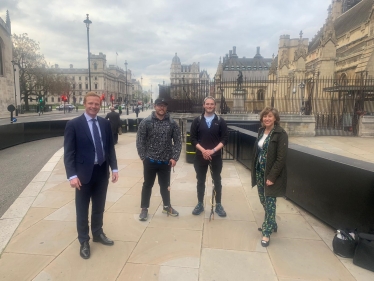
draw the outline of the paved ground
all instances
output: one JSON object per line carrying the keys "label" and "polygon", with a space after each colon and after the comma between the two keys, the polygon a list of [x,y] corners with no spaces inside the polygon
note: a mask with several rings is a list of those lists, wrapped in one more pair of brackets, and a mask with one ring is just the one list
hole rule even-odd
{"label": "paved ground", "polygon": [[374,273],[354,266],[351,259],[342,259],[332,254],[331,245],[334,231],[288,201],[280,198],[277,202],[278,232],[272,235],[270,247],[264,249],[260,244],[261,234],[256,230],[262,224],[263,214],[256,190],[250,188],[250,172],[235,161],[225,162],[222,174],[224,190],[223,202],[229,217],[222,219],[216,216],[214,221],[208,221],[211,189],[210,179],[207,180],[206,210],[204,215],[194,216],[190,214],[196,202],[195,173],[192,165],[185,163],[183,154],[172,176],[172,205],[180,212],[180,216],[176,218],[166,216],[161,213],[162,207],[160,194],[156,185],[152,196],[149,221],[138,222],[139,205],[142,180],[142,164],[137,155],[135,147],[135,134],[128,133],[120,136],[119,143],[116,147],[121,178],[117,184],[110,184],[107,198],[104,229],[108,236],[115,240],[115,245],[111,248],[91,242],[92,256],[88,261],[80,258],[75,226],[74,192],[66,181],[61,148],[35,177],[0,220],[0,251],[4,248],[0,261],[0,279],[5,280],[159,280],[262,280],[292,281],[297,280],[374,280]]}

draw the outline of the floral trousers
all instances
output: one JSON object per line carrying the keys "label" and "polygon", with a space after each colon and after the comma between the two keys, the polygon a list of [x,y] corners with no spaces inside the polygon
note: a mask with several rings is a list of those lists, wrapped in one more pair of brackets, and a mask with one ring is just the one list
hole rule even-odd
{"label": "floral trousers", "polygon": [[265,167],[259,163],[256,166],[256,178],[259,197],[261,203],[264,209],[265,213],[264,221],[262,225],[262,234],[264,237],[268,237],[272,234],[273,230],[277,228],[277,224],[275,219],[276,211],[276,197],[265,196],[264,181],[265,183],[264,177],[264,173]]}

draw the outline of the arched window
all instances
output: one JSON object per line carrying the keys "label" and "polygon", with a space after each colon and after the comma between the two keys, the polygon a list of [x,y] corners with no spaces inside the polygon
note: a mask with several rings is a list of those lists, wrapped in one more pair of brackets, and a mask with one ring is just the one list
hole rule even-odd
{"label": "arched window", "polygon": [[348,84],[348,79],[346,74],[344,72],[342,75],[341,73],[340,80],[339,78],[340,82],[339,84],[343,86],[347,86]]}
{"label": "arched window", "polygon": [[264,93],[263,89],[259,89],[257,92],[257,100],[262,101],[264,100]]}

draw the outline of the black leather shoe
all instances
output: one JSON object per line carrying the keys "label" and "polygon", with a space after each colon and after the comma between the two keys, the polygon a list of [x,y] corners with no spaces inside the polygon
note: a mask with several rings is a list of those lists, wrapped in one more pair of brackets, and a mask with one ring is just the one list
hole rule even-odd
{"label": "black leather shoe", "polygon": [[80,247],[80,255],[83,259],[87,259],[90,258],[90,246],[88,241],[86,241],[82,243]]}
{"label": "black leather shoe", "polygon": [[266,241],[262,239],[261,242],[262,247],[268,247],[270,243],[270,236],[268,241]]}
{"label": "black leather shoe", "polygon": [[114,244],[114,241],[113,241],[107,237],[105,237],[107,236],[103,233],[98,236],[93,237],[93,242],[99,242],[105,245],[106,245],[110,246]]}

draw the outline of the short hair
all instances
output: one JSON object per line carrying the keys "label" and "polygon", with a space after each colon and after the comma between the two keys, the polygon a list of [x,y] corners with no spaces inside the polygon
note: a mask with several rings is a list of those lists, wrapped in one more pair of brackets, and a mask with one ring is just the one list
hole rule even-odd
{"label": "short hair", "polygon": [[275,119],[275,125],[279,125],[280,119],[279,113],[277,109],[273,107],[269,107],[269,106],[263,109],[260,114],[260,121],[262,126],[264,126],[262,122],[262,120],[264,116],[269,114],[270,112],[274,115]]}
{"label": "short hair", "polygon": [[216,102],[215,98],[211,96],[208,96],[204,98],[203,104],[205,104],[206,100],[211,99],[215,102],[213,103],[216,104]]}
{"label": "short hair", "polygon": [[85,104],[88,96],[89,98],[90,96],[94,97],[98,97],[100,100],[100,96],[96,93],[92,91],[91,91],[87,93],[84,97],[83,103]]}

